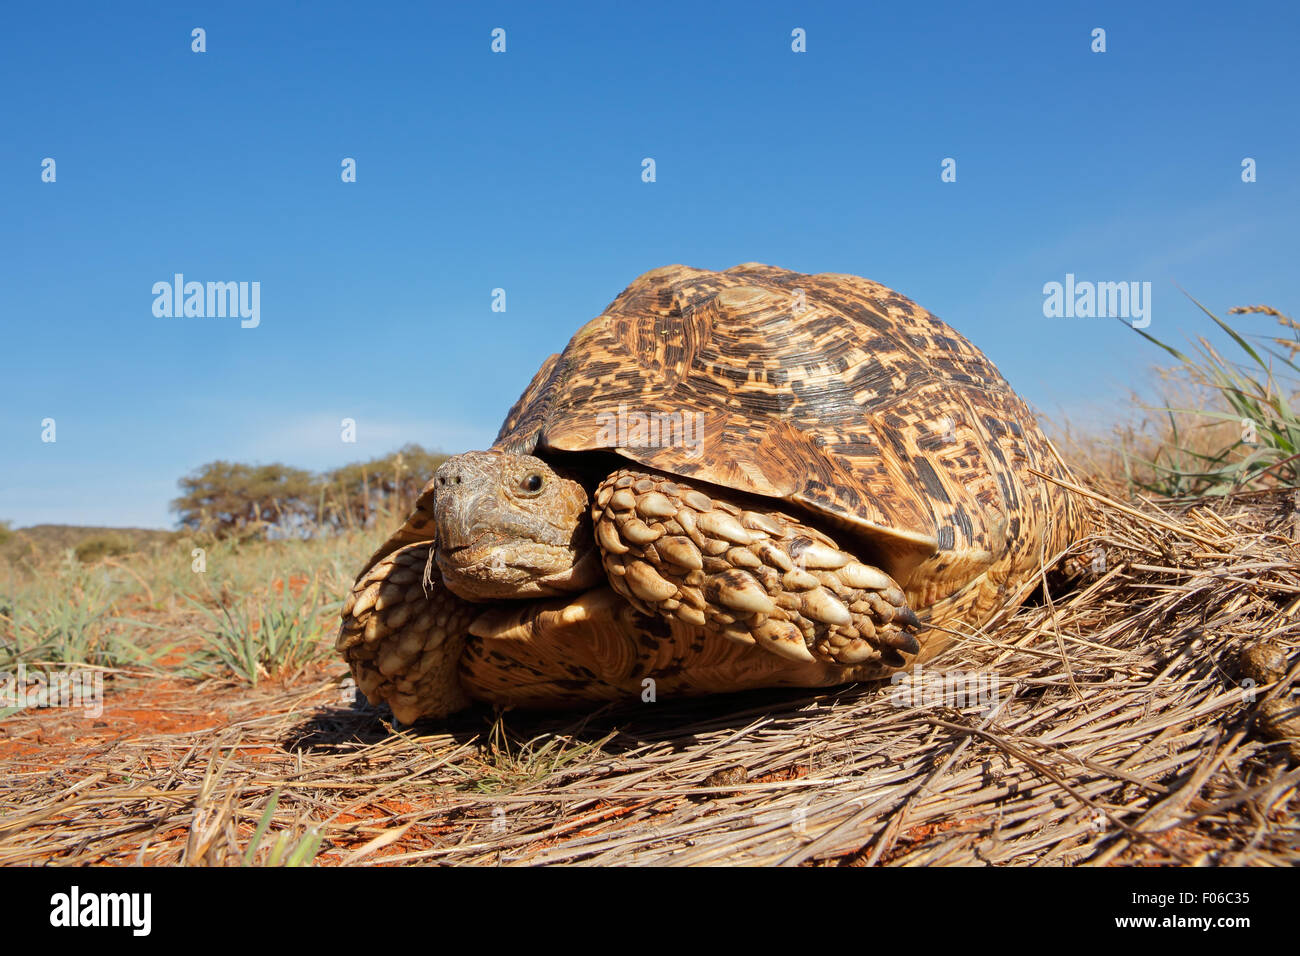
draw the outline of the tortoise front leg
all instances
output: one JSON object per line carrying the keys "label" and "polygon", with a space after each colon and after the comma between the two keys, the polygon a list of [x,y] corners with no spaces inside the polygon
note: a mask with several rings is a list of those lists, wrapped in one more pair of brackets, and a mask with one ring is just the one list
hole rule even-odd
{"label": "tortoise front leg", "polygon": [[372,703],[388,702],[396,719],[409,725],[421,716],[442,717],[468,706],[471,702],[459,682],[458,667],[470,624],[483,608],[463,600],[443,586],[435,564],[427,588],[423,580],[433,542],[426,540],[395,550],[370,567],[358,579],[341,615],[342,622],[336,646],[350,667],[359,688]]}
{"label": "tortoise front leg", "polygon": [[737,642],[759,645],[792,661],[904,666],[900,651],[917,654],[921,648],[911,630],[920,625],[901,589],[886,573],[862,563],[823,533],[775,510],[749,510],[683,480],[625,469],[614,473],[598,487],[593,500],[594,530],[612,586],[638,609],[703,627]]}

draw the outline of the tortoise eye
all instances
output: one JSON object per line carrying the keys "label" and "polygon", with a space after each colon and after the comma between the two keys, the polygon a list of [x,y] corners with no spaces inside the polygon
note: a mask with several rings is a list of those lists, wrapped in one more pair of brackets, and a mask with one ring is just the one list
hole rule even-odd
{"label": "tortoise eye", "polygon": [[538,473],[530,473],[519,483],[522,490],[528,493],[533,494],[538,492],[542,489],[544,482],[543,476]]}

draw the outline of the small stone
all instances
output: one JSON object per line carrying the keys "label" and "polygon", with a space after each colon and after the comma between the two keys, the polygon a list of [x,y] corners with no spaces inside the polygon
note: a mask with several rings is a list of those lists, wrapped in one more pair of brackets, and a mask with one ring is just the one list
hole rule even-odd
{"label": "small stone", "polygon": [[1242,676],[1254,680],[1257,685],[1272,684],[1282,679],[1289,670],[1287,656],[1282,648],[1269,642],[1258,642],[1248,646],[1241,651],[1239,662]]}

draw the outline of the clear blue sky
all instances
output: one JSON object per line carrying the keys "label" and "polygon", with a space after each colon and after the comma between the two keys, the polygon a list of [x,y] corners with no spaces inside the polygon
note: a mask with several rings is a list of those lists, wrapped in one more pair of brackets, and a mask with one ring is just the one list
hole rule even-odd
{"label": "clear blue sky", "polygon": [[[177,477],[216,457],[324,468],[387,452],[409,440],[450,451],[484,446],[539,363],[644,270],[675,262],[717,269],[753,259],[807,272],[854,272],[886,283],[928,307],[981,346],[1029,401],[1050,414],[1109,416],[1160,355],[1113,319],[1045,319],[1042,285],[1065,278],[1153,283],[1152,333],[1176,342],[1206,326],[1175,282],[1215,309],[1261,302],[1300,312],[1296,230],[1300,197],[1297,67],[1300,9],[1292,3],[569,4],[10,4],[0,30],[0,316],[4,322],[0,420],[0,516],[20,525],[48,522],[169,527]],[[178,272],[198,281],[260,281],[260,327],[242,330],[237,319],[155,318],[151,287]],[[357,419],[358,443],[340,442],[341,418]],[[357,159],[357,183],[340,182],[342,158]],[[207,30],[207,53],[191,53],[191,28]],[[507,30],[507,53],[490,52],[492,28]],[[944,157],[957,159],[957,183],[939,181]],[[1107,53],[1090,52],[1092,28],[1106,29]],[[1257,160],[1258,182],[1241,182],[1242,158]],[[641,182],[642,158],[656,159],[657,183]],[[793,28],[807,30],[807,53],[791,52]],[[57,442],[41,442],[42,419],[57,420]],[[41,182],[43,158],[56,159],[57,182]],[[490,311],[495,287],[507,291],[507,312]]]}

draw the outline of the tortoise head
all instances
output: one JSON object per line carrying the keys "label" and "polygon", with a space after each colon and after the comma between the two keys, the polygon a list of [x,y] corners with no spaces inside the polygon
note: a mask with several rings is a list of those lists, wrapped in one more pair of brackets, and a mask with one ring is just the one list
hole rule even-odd
{"label": "tortoise head", "polygon": [[532,455],[491,450],[457,455],[447,460],[436,472],[432,483],[437,534],[436,559],[445,584],[458,596],[473,601],[549,596],[584,590],[604,581],[604,572],[592,536],[589,500],[583,486]]}

